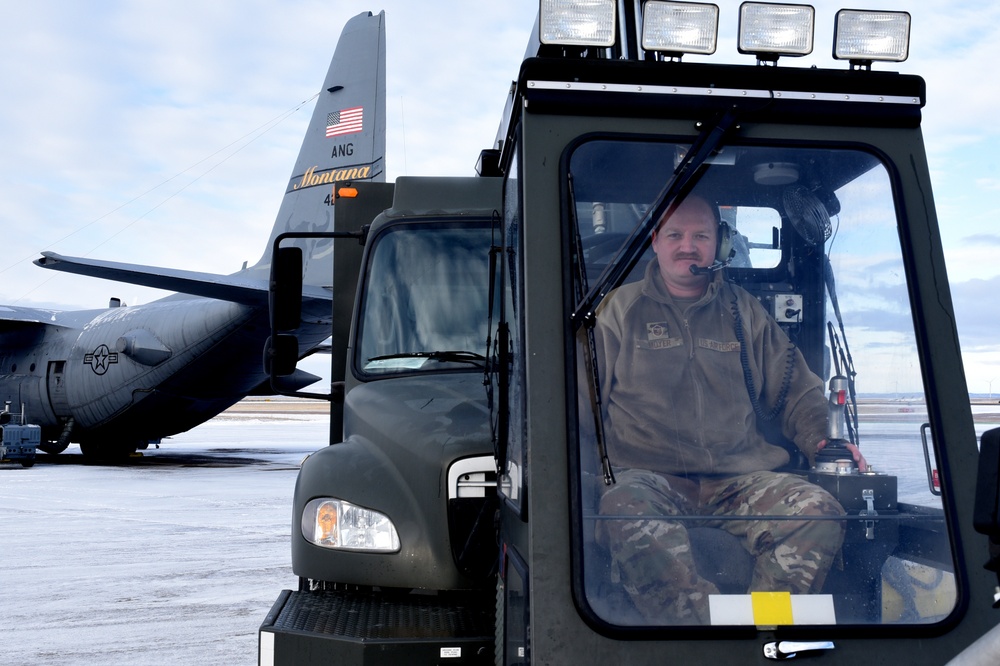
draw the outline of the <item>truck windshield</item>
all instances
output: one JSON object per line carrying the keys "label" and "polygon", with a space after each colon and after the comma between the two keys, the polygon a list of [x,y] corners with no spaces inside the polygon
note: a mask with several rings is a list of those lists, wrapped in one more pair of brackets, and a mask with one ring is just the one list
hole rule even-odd
{"label": "truck windshield", "polygon": [[[691,187],[669,206],[636,264],[595,304],[594,316],[575,319],[568,357],[576,361],[576,416],[570,424],[580,489],[574,521],[582,606],[596,621],[615,626],[667,627],[685,625],[905,625],[941,622],[955,609],[958,596],[948,529],[933,471],[936,465],[900,240],[891,170],[872,152],[836,147],[727,145],[707,160]],[[576,144],[564,162],[567,180],[564,227],[571,252],[572,290],[567,313],[610,268],[632,231],[639,227],[688,145],[612,136]]]}
{"label": "truck windshield", "polygon": [[361,373],[374,375],[449,370],[481,370],[486,341],[489,276],[488,264],[491,233],[487,225],[424,222],[418,225],[403,225],[388,227],[374,238],[361,303],[360,327],[355,363]]}

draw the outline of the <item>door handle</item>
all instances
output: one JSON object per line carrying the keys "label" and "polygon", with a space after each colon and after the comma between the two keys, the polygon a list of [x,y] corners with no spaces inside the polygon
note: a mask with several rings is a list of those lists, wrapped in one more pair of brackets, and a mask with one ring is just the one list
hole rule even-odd
{"label": "door handle", "polygon": [[781,641],[766,643],[763,648],[765,657],[774,660],[781,660],[793,658],[800,652],[809,652],[823,650],[830,650],[834,649],[834,643],[831,641]]}

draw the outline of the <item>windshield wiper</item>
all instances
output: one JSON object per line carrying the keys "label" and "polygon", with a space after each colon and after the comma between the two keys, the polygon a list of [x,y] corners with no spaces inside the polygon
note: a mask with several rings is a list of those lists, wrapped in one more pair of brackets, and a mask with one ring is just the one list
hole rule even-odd
{"label": "windshield wiper", "polygon": [[[577,307],[571,319],[585,336],[586,346],[584,361],[590,380],[589,388],[597,436],[597,446],[605,484],[610,485],[616,482],[606,443],[597,352],[594,329],[596,323],[595,308],[610,291],[619,286],[639,258],[645,241],[650,235],[654,225],[693,179],[699,169],[722,144],[726,134],[735,125],[736,115],[732,108],[714,125],[702,129],[683,161],[679,164],[643,219],[605,269],[594,287],[587,289],[586,274],[583,266],[582,245],[578,228],[576,238],[579,271],[578,282]],[[569,184],[570,197],[573,197],[572,180]],[[575,212],[575,200],[569,208]]]}
{"label": "windshield wiper", "polygon": [[486,357],[476,352],[452,350],[450,351],[422,351],[402,352],[377,356],[367,359],[368,362],[373,362],[387,360],[409,358],[424,358],[441,362],[469,363],[478,367],[485,367]]}
{"label": "windshield wiper", "polygon": [[618,253],[611,260],[597,282],[579,302],[572,318],[577,324],[592,322],[595,308],[611,290],[619,286],[639,258],[656,222],[686,188],[695,176],[698,170],[723,143],[725,136],[736,123],[736,111],[730,108],[714,125],[705,125],[692,144],[685,157],[677,167],[640,224],[634,230]]}

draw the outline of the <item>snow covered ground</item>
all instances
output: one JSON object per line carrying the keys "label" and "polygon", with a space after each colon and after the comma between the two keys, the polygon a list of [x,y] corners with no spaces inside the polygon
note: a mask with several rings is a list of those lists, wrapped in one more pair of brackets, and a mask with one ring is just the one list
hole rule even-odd
{"label": "snow covered ground", "polygon": [[[43,456],[32,469],[9,463],[0,467],[0,665],[252,665],[257,663],[257,630],[280,590],[298,586],[290,568],[289,529],[292,491],[301,459],[329,441],[325,404],[302,410],[303,405],[254,405],[251,400],[123,465],[86,465],[75,445],[56,457]],[[903,423],[898,415],[868,425],[865,449],[870,461],[900,477],[900,498],[919,503],[929,497],[922,454],[899,456],[898,444],[904,438],[912,452],[917,429],[927,416],[907,409]],[[992,407],[977,407],[977,434],[996,425]]]}
{"label": "snow covered ground", "polygon": [[257,629],[281,589],[298,585],[291,571],[289,545],[291,498],[299,463],[310,452],[322,447],[328,441],[328,417],[321,413],[227,413],[187,433],[165,440],[160,449],[146,451],[142,458],[119,466],[85,465],[76,445],[53,459],[43,456],[32,469],[4,463],[0,470],[0,665],[146,664],[251,665],[257,663]]}

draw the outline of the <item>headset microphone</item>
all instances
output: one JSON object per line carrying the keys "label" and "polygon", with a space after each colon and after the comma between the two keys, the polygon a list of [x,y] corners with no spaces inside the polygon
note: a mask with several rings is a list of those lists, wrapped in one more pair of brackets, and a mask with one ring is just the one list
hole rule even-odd
{"label": "headset microphone", "polygon": [[728,266],[730,262],[728,261],[721,261],[717,260],[707,267],[701,267],[694,264],[690,265],[689,268],[690,272],[694,275],[707,275],[720,270]]}
{"label": "headset microphone", "polygon": [[720,218],[718,208],[715,209],[717,224],[717,238],[715,260],[708,267],[702,267],[692,264],[688,268],[693,275],[708,275],[728,267],[736,254],[734,244],[735,231],[729,224]]}

